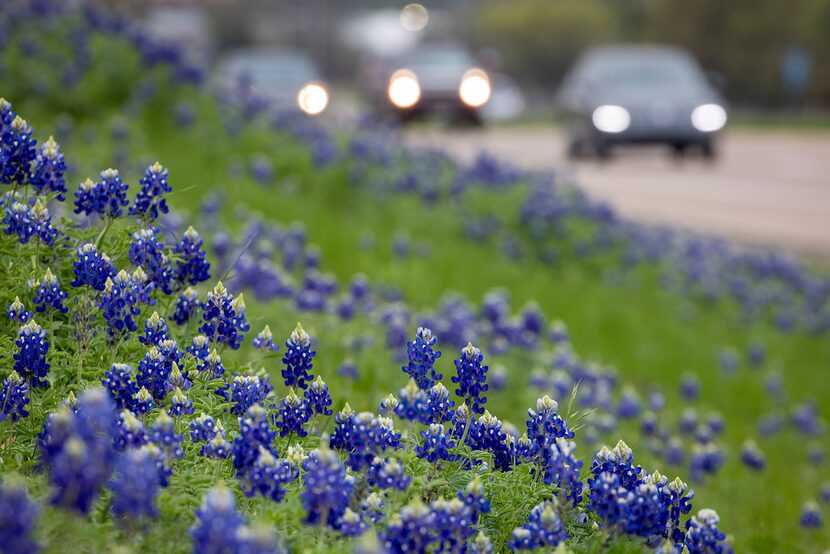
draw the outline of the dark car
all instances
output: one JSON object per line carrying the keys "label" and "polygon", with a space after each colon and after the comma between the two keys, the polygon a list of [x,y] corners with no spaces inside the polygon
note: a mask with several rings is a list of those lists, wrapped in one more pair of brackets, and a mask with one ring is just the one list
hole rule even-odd
{"label": "dark car", "polygon": [[714,157],[716,136],[726,123],[727,115],[723,99],[696,61],[687,53],[677,48],[656,46],[608,46],[590,50],[581,57],[567,76],[558,96],[557,103],[566,120],[568,132],[568,151],[571,156],[593,154],[605,158],[613,146],[625,143],[654,143],[670,145],[680,155],[690,146],[699,146],[704,156]]}
{"label": "dark car", "polygon": [[271,47],[237,49],[225,54],[217,62],[214,79],[221,89],[232,90],[241,83],[246,87],[250,87],[276,107],[285,108],[294,105],[310,115],[316,115],[324,111],[328,105],[329,97],[327,88],[320,78],[320,73],[314,61],[305,53],[288,49]]}
{"label": "dark car", "polygon": [[464,47],[452,44],[418,45],[414,50],[389,61],[382,77],[374,86],[376,102],[383,102],[386,108],[404,120],[420,115],[435,113],[446,114],[466,121],[479,122],[481,116],[479,111],[489,100],[492,92],[490,78],[486,71],[480,68],[475,59]]}

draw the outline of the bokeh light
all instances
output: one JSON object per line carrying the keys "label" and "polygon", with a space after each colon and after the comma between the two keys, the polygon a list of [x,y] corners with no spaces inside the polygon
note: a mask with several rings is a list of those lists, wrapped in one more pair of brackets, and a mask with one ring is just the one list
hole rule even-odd
{"label": "bokeh light", "polygon": [[400,17],[401,25],[407,30],[415,32],[423,30],[429,24],[429,13],[424,5],[417,3],[412,3],[405,6],[401,11]]}

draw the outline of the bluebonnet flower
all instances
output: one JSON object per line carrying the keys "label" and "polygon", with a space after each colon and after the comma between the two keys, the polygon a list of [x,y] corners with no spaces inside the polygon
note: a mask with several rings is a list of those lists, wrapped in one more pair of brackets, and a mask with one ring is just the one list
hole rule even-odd
{"label": "bluebonnet flower", "polygon": [[378,523],[383,517],[383,509],[385,506],[383,499],[377,492],[373,492],[366,496],[366,497],[360,504],[361,511],[363,515],[374,523]]}
{"label": "bluebonnet flower", "polygon": [[689,478],[695,482],[703,482],[706,475],[717,473],[724,461],[724,452],[714,443],[708,442],[703,444],[695,443],[692,448],[690,459]]}
{"label": "bluebonnet flower", "polygon": [[131,277],[133,293],[135,294],[137,302],[150,306],[156,305],[156,300],[151,295],[155,288],[155,283],[151,282],[148,275],[146,273],[141,267],[137,267],[133,272]]}
{"label": "bluebonnet flower", "polygon": [[123,207],[128,205],[126,194],[129,185],[122,180],[117,170],[111,168],[100,172],[101,181],[94,183],[89,179],[82,183],[75,195],[76,199],[74,212],[78,214],[83,213],[87,215],[97,214],[103,217],[114,219],[120,217],[123,213]]}
{"label": "bluebonnet flower", "polygon": [[434,529],[436,536],[436,546],[438,551],[447,552],[457,552],[465,550],[468,542],[475,532],[474,523],[471,508],[462,501],[456,497],[448,500],[440,498],[433,501],[430,505],[430,510],[434,516]]}
{"label": "bluebonnet flower", "polygon": [[816,466],[820,466],[824,463],[826,455],[825,456],[825,451],[819,444],[813,443],[808,445],[807,458],[810,463]]}
{"label": "bluebonnet flower", "polygon": [[356,365],[350,362],[345,362],[338,368],[337,373],[338,375],[349,379],[353,381],[357,381],[359,377]]}
{"label": "bluebonnet flower", "polygon": [[20,377],[16,371],[12,371],[10,375],[2,381],[2,389],[0,389],[0,422],[4,421],[10,418],[12,422],[16,422],[20,418],[28,417],[29,413],[26,408],[30,401],[28,383]]}
{"label": "bluebonnet flower", "polygon": [[681,516],[689,513],[692,508],[691,502],[694,497],[694,490],[689,489],[688,485],[678,477],[666,486],[670,496],[670,502],[669,526],[667,529],[669,536],[674,542],[678,543],[682,542],[685,534],[680,525],[680,520]]}
{"label": "bluebonnet flower", "polygon": [[732,552],[732,548],[726,541],[726,535],[718,529],[719,517],[715,511],[710,509],[703,509],[698,512],[697,516],[693,516],[687,521],[686,525],[687,531],[684,540],[684,546],[688,549],[690,554],[726,554]]}
{"label": "bluebonnet flower", "polygon": [[[591,472],[595,477],[601,473],[610,473],[618,476],[620,480],[620,485],[627,489],[633,489],[641,480],[642,466],[633,466],[633,452],[624,441],[620,440],[613,449],[609,449],[605,446],[602,447],[593,460],[591,466]],[[589,479],[587,484],[591,485],[591,479]]]}
{"label": "bluebonnet flower", "polygon": [[557,414],[558,403],[549,396],[545,395],[536,401],[536,410],[528,409],[527,430],[528,438],[532,440],[539,448],[543,448],[557,438],[562,438],[569,439],[574,437],[574,434],[562,417]]}
{"label": "bluebonnet flower", "polygon": [[481,514],[490,513],[491,509],[490,501],[484,495],[484,488],[480,478],[476,476],[469,482],[463,491],[459,490],[457,496],[461,501],[471,509],[471,522],[476,523]]}
{"label": "bluebonnet flower", "polygon": [[137,393],[134,395],[130,409],[138,415],[143,415],[152,410],[155,406],[154,398],[145,386],[141,386]]}
{"label": "bluebonnet flower", "polygon": [[63,201],[67,192],[64,175],[67,169],[63,154],[51,135],[47,141],[40,146],[37,153],[31,174],[30,182],[38,194],[44,194],[57,193],[56,197],[58,201]]}
{"label": "bluebonnet flower", "polygon": [[808,529],[817,529],[822,527],[823,523],[821,510],[817,503],[813,501],[808,501],[803,505],[800,520],[801,526]]}
{"label": "bluebonnet flower", "polygon": [[311,452],[303,462],[302,467],[305,472],[303,477],[304,489],[301,495],[303,506],[306,511],[305,523],[314,524],[323,521],[330,526],[334,527],[344,512],[349,503],[354,485],[354,479],[346,473],[345,468],[335,453],[324,446],[319,449]]}
{"label": "bluebonnet flower", "polygon": [[443,376],[435,371],[434,365],[436,360],[441,357],[441,352],[432,350],[437,340],[430,329],[425,327],[418,327],[414,341],[407,343],[408,365],[402,368],[405,373],[415,380],[419,388],[426,390],[432,387]]}
{"label": "bluebonnet flower", "polygon": [[355,537],[361,535],[367,530],[369,526],[363,519],[360,514],[356,513],[352,509],[347,507],[340,518],[335,523],[334,527],[342,534],[346,536]]}
{"label": "bluebonnet flower", "polygon": [[424,441],[423,445],[419,445],[415,447],[416,455],[420,458],[427,459],[430,463],[435,463],[440,460],[453,461],[458,457],[449,451],[455,446],[455,442],[445,432],[443,424],[431,424],[428,429],[420,432],[420,435]]}
{"label": "bluebonnet flower", "polygon": [[795,406],[792,411],[791,416],[792,423],[799,432],[806,436],[814,436],[819,434],[823,428],[816,406],[811,403],[803,403]]}
{"label": "bluebonnet flower", "polygon": [[85,514],[89,512],[100,490],[111,474],[114,455],[112,444],[115,427],[115,412],[108,394],[102,389],[88,389],[78,400],[78,408],[76,413],[67,412],[57,419],[52,418],[47,422],[39,441],[43,455],[42,461],[49,471],[49,482],[52,491],[51,500],[52,504],[70,508]]}
{"label": "bluebonnet flower", "polygon": [[202,304],[203,312],[203,324],[198,330],[212,340],[212,344],[224,343],[232,349],[238,349],[242,339],[242,334],[250,328],[245,317],[245,306],[242,294],[233,299],[231,295],[220,281],[212,291],[208,293],[207,300]]}
{"label": "bluebonnet flower", "polygon": [[310,384],[309,388],[305,391],[304,395],[306,399],[310,413],[327,416],[332,414],[331,406],[333,401],[330,396],[328,387],[319,374],[316,379]]}
{"label": "bluebonnet flower", "polygon": [[156,399],[163,399],[167,393],[167,382],[172,366],[172,361],[169,365],[165,356],[163,355],[158,346],[152,346],[145,354],[144,358],[139,361],[136,379],[138,386],[145,388]]}
{"label": "bluebonnet flower", "polygon": [[193,285],[206,281],[210,278],[210,264],[206,259],[206,253],[203,249],[203,240],[191,225],[185,232],[182,239],[174,248],[175,265],[174,270],[174,278],[178,283]]}
{"label": "bluebonnet flower", "polygon": [[277,458],[275,454],[260,445],[256,460],[241,478],[241,487],[246,496],[251,496],[258,494],[275,502],[280,502],[285,494],[285,486],[297,479],[299,472],[290,462]]}
{"label": "bluebonnet flower", "polygon": [[157,228],[152,227],[134,232],[129,249],[129,258],[131,262],[145,271],[150,281],[154,283],[156,288],[160,289],[166,294],[172,294],[172,267],[169,260],[163,250],[163,245],[159,239],[159,232]]}
{"label": "bluebonnet flower", "polygon": [[157,345],[164,341],[169,339],[169,330],[167,325],[163,318],[155,311],[147,320],[144,325],[144,335],[138,338],[140,343],[147,345]]}
{"label": "bluebonnet flower", "polygon": [[429,399],[426,393],[423,389],[419,388],[417,383],[414,379],[410,379],[406,387],[399,389],[398,393],[400,398],[395,410],[395,414],[402,419],[424,423],[429,423],[431,414],[429,403]]}
{"label": "bluebonnet flower", "polygon": [[148,443],[149,436],[143,423],[130,411],[125,409],[119,414],[113,446],[116,450],[123,451],[132,448],[136,448]]}
{"label": "bluebonnet flower", "polygon": [[700,382],[696,375],[692,374],[687,374],[682,377],[680,386],[681,396],[687,400],[696,400],[700,393]]}
{"label": "bluebonnet flower", "polygon": [[115,268],[107,255],[99,253],[93,243],[86,243],[77,249],[77,253],[78,261],[73,263],[75,278],[70,284],[75,287],[87,286],[95,290],[102,291],[104,290],[107,279],[115,274]]}
{"label": "bluebonnet flower", "polygon": [[231,408],[231,413],[235,415],[242,415],[252,406],[264,400],[273,389],[269,381],[269,375],[240,376],[235,377],[231,386],[230,393],[230,401],[234,404]]}
{"label": "bluebonnet flower", "polygon": [[215,347],[208,355],[206,359],[201,362],[197,367],[197,370],[201,373],[207,376],[208,379],[213,379],[223,376],[225,369],[222,360]]}
{"label": "bluebonnet flower", "polygon": [[37,291],[33,299],[37,312],[44,312],[49,306],[65,314],[69,310],[63,304],[63,300],[67,298],[67,293],[61,290],[58,280],[48,267],[43,277],[39,282]]}
{"label": "bluebonnet flower", "polygon": [[376,486],[382,489],[389,489],[406,490],[410,483],[412,478],[406,475],[404,466],[397,460],[393,458],[385,459],[375,457],[368,469],[367,474],[367,481],[370,486]]}
{"label": "bluebonnet flower", "polygon": [[149,436],[150,441],[164,451],[167,459],[180,459],[184,454],[181,448],[181,444],[183,440],[183,435],[175,433],[175,421],[167,414],[162,411],[151,425]]}
{"label": "bluebonnet flower", "polygon": [[428,391],[428,403],[430,414],[430,418],[433,423],[442,423],[451,419],[453,411],[455,405],[453,401],[449,399],[449,391],[442,383],[438,382]]}
{"label": "bluebonnet flower", "polygon": [[21,244],[27,244],[33,235],[49,245],[53,244],[58,230],[51,227],[51,219],[47,210],[38,200],[34,208],[24,203],[15,201],[5,207],[5,213],[2,223],[5,227],[3,232],[8,235],[16,235]]}
{"label": "bluebonnet flower", "polygon": [[189,533],[193,540],[193,554],[223,554],[237,552],[240,548],[238,532],[245,522],[236,510],[234,497],[230,490],[221,484],[208,491],[201,506],[196,512],[196,521],[190,529]]}
{"label": "bluebonnet flower", "polygon": [[470,546],[470,552],[473,554],[493,554],[495,551],[494,547],[490,539],[483,531],[480,531],[473,540]]}
{"label": "bluebonnet flower", "polygon": [[112,512],[117,517],[126,517],[131,519],[152,518],[157,517],[157,509],[155,505],[155,500],[160,488],[159,477],[155,459],[151,455],[149,451],[144,449],[132,449],[121,454],[117,459],[113,476],[110,481],[109,486],[113,493],[112,506]]}
{"label": "bluebonnet flower", "polygon": [[483,415],[471,422],[467,442],[472,449],[488,451],[494,455],[493,462],[494,468],[504,471],[508,471],[512,462],[511,449],[507,441],[508,436],[502,429],[503,425],[500,420],[485,410]]}
{"label": "bluebonnet flower", "polygon": [[145,221],[151,221],[156,219],[159,214],[166,214],[169,210],[166,201],[162,196],[164,193],[173,192],[167,181],[169,171],[162,166],[159,162],[155,162],[154,164],[148,167],[143,178],[139,181],[141,188],[137,194],[134,203],[129,209],[129,215],[142,217]]}
{"label": "bluebonnet flower", "polygon": [[539,446],[528,437],[527,433],[523,433],[515,442],[513,445],[513,450],[512,454],[515,459],[515,463],[520,463],[525,460],[529,460],[533,458],[538,454],[545,451],[540,449]]}
{"label": "bluebonnet flower", "polygon": [[296,433],[300,438],[308,435],[303,426],[310,419],[311,413],[307,402],[302,398],[296,395],[293,389],[289,389],[287,396],[280,402],[278,412],[280,418],[275,422],[280,431],[280,437]]}
{"label": "bluebonnet flower", "polygon": [[29,312],[20,300],[18,296],[16,296],[14,301],[7,307],[6,312],[8,319],[21,323],[26,323],[33,316],[32,312]]}
{"label": "bluebonnet flower", "polygon": [[636,417],[640,414],[641,404],[639,397],[634,389],[630,386],[625,388],[620,398],[617,410],[618,416],[623,419],[632,419]]}
{"label": "bluebonnet flower", "polygon": [[107,323],[107,332],[110,337],[114,338],[137,330],[137,325],[134,318],[140,314],[140,309],[137,305],[137,299],[133,291],[131,278],[123,269],[113,278],[107,278],[98,304]]}
{"label": "bluebonnet flower", "polygon": [[763,452],[758,447],[755,441],[748,440],[743,443],[741,454],[741,461],[748,467],[756,471],[760,471],[764,469],[766,465],[766,459]]}
{"label": "bluebonnet flower", "polygon": [[268,325],[265,326],[252,341],[254,348],[265,350],[278,351],[279,345],[273,343],[273,335]]}
{"label": "bluebonnet flower", "polygon": [[36,156],[36,140],[32,138],[32,128],[20,115],[15,115],[10,124],[0,127],[0,168],[0,183],[7,184],[25,185],[29,178],[30,167]]}
{"label": "bluebonnet flower", "polygon": [[296,327],[286,342],[286,351],[282,360],[285,365],[282,374],[286,387],[306,389],[308,381],[313,380],[314,375],[311,371],[313,367],[313,358],[316,354],[316,351],[311,350],[311,338],[303,328],[299,322]]}
{"label": "bluebonnet flower", "polygon": [[255,462],[259,454],[260,445],[276,456],[271,445],[276,435],[269,425],[267,412],[260,404],[255,404],[248,409],[244,417],[239,417],[240,429],[239,435],[233,440],[233,466],[239,476],[243,476]]}
{"label": "bluebonnet flower", "polygon": [[174,312],[169,318],[178,325],[185,325],[196,312],[200,306],[198,290],[189,287],[178,297]]}
{"label": "bluebonnet flower", "polygon": [[207,442],[200,450],[200,454],[205,457],[223,459],[229,457],[232,452],[232,444],[228,442],[223,432],[221,431],[216,433],[212,439]]}
{"label": "bluebonnet flower", "polygon": [[175,418],[187,414],[193,414],[194,410],[193,402],[185,396],[181,389],[176,388],[173,393],[169,410],[169,415]]}
{"label": "bluebonnet flower", "polygon": [[202,442],[210,440],[219,432],[223,430],[220,422],[215,421],[213,417],[204,413],[193,419],[190,424],[190,433],[191,439],[195,442]]}
{"label": "bluebonnet flower", "polygon": [[657,472],[651,475],[647,475],[639,485],[634,489],[634,499],[628,510],[624,529],[626,533],[646,538],[652,538],[664,535],[670,514],[670,505],[671,497],[665,486],[668,479]]}
{"label": "bluebonnet flower", "polygon": [[176,362],[172,362],[170,372],[168,376],[166,386],[168,391],[173,391],[178,388],[185,392],[191,389],[192,384],[188,377],[183,374],[179,368],[178,364]]}
{"label": "bluebonnet flower", "polygon": [[379,406],[379,414],[385,417],[390,417],[394,415],[395,411],[399,404],[398,399],[394,395],[390,393],[382,400]]}
{"label": "bluebonnet flower", "polygon": [[557,486],[561,493],[575,506],[579,505],[582,499],[583,485],[580,479],[580,472],[583,462],[575,459],[574,454],[576,446],[574,442],[559,437],[554,439],[542,449],[542,468],[545,484]]}
{"label": "bluebonnet flower", "polygon": [[17,115],[13,110],[13,106],[9,101],[2,97],[0,97],[0,131],[4,130],[6,126],[10,125]]}
{"label": "bluebonnet flower", "polygon": [[33,537],[41,511],[40,505],[35,501],[30,499],[24,483],[4,478],[0,485],[0,543],[4,552],[19,554],[36,554],[41,548]]}
{"label": "bluebonnet flower", "polygon": [[396,554],[408,552],[428,552],[435,539],[434,529],[435,521],[435,516],[430,509],[417,499],[401,509],[399,514],[393,514],[390,518],[386,529],[381,535],[383,544],[389,552]]}
{"label": "bluebonnet flower", "polygon": [[562,521],[553,504],[549,502],[543,502],[532,509],[527,522],[522,529],[516,529],[513,533],[513,540],[509,543],[509,547],[516,550],[530,550],[542,547],[554,547],[568,538],[568,534]]}
{"label": "bluebonnet flower", "polygon": [[191,345],[186,347],[186,351],[189,353],[201,362],[205,361],[208,357],[210,352],[209,349],[209,339],[203,335],[197,335],[191,340]]}
{"label": "bluebonnet flower", "polygon": [[455,361],[457,375],[451,378],[452,382],[457,384],[456,394],[470,404],[472,413],[484,413],[483,405],[487,399],[481,395],[488,390],[486,379],[487,366],[482,366],[483,355],[479,349],[469,343],[466,347],[462,349],[460,359]]}
{"label": "bluebonnet flower", "polygon": [[597,514],[603,521],[612,526],[620,523],[624,524],[627,513],[627,506],[634,501],[634,494],[627,488],[622,485],[619,474],[608,472],[603,472],[588,480],[590,491],[589,496],[588,509]]}
{"label": "bluebonnet flower", "polygon": [[392,420],[383,416],[377,417],[367,411],[355,414],[347,403],[341,411],[335,417],[335,429],[330,441],[332,447],[346,452],[348,456],[346,463],[351,469],[358,471],[368,467],[374,457],[388,449],[395,449],[400,447],[400,434],[395,432]]}
{"label": "bluebonnet flower", "polygon": [[32,319],[26,324],[20,327],[18,337],[14,344],[20,349],[14,355],[15,362],[13,368],[21,377],[28,381],[31,387],[45,387],[49,385],[46,376],[51,365],[45,360],[51,344],[46,339],[46,332]]}

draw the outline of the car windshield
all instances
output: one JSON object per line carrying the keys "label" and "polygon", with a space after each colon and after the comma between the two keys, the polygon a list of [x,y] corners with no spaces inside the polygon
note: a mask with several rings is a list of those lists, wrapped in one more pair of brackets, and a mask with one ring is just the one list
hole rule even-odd
{"label": "car windshield", "polygon": [[631,54],[616,53],[602,56],[596,56],[588,61],[583,76],[586,81],[603,87],[620,88],[697,88],[704,82],[700,70],[691,60],[679,54],[657,54],[653,53]]}
{"label": "car windshield", "polygon": [[243,53],[235,55],[222,64],[221,72],[235,79],[244,77],[251,79],[256,86],[265,87],[300,86],[316,78],[316,73],[310,61],[300,56],[291,54],[258,52],[249,54]]}
{"label": "car windshield", "polygon": [[408,54],[402,58],[400,65],[404,67],[459,67],[468,68],[475,65],[473,59],[465,50],[451,47],[445,48],[424,48]]}

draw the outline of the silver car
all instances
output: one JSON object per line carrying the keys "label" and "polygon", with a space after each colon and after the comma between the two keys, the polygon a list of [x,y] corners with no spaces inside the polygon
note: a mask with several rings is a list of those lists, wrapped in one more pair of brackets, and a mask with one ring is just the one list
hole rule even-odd
{"label": "silver car", "polygon": [[671,47],[651,46],[607,46],[588,51],[580,58],[564,81],[557,98],[557,105],[564,117],[568,131],[568,153],[573,157],[593,154],[601,158],[607,157],[613,145],[629,143],[657,143],[669,145],[680,155],[690,146],[698,146],[706,158],[714,157],[716,136],[726,124],[727,116],[724,100],[695,60],[685,51]]}
{"label": "silver car", "polygon": [[224,54],[217,62],[214,79],[220,89],[231,90],[240,85],[250,88],[278,108],[286,108],[294,105],[309,115],[318,115],[326,109],[329,101],[328,87],[322,82],[318,68],[311,58],[303,52],[273,47],[240,48]]}

